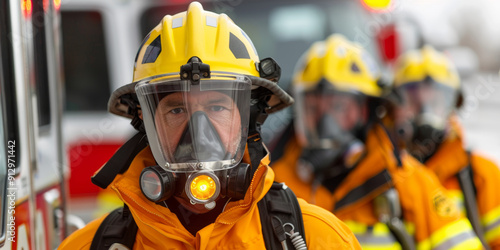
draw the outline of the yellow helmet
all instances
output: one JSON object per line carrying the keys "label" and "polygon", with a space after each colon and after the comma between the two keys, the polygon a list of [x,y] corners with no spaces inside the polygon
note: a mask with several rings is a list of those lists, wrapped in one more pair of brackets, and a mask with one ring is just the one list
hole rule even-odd
{"label": "yellow helmet", "polygon": [[312,46],[303,56],[299,62],[293,78],[292,85],[294,89],[299,89],[306,91],[316,88],[323,78],[335,89],[340,91],[361,93],[365,95],[379,97],[381,94],[381,89],[377,82],[380,74],[377,65],[366,51],[357,44],[349,41],[341,35],[335,34],[329,37],[326,41],[316,42]]}
{"label": "yellow helmet", "polygon": [[[146,36],[137,54],[134,67],[133,82],[114,91],[108,103],[108,109],[112,113],[132,119],[132,125],[137,129],[147,134],[148,144],[158,166],[145,168],[140,176],[141,190],[148,199],[155,202],[167,199],[179,185],[175,184],[176,181],[184,182],[184,189],[175,191],[177,196],[190,201],[185,204],[204,204],[207,210],[213,209],[219,193],[233,198],[242,199],[251,180],[249,164],[241,162],[245,153],[248,136],[257,143],[251,146],[258,149],[258,135],[261,124],[269,114],[291,105],[294,100],[276,84],[281,70],[274,60],[268,58],[260,61],[251,40],[228,16],[205,11],[200,3],[192,2],[186,11],[172,16],[168,15]],[[257,157],[261,161],[261,150],[249,150],[251,157]],[[173,172],[186,177],[174,177]]]}
{"label": "yellow helmet", "polygon": [[108,109],[111,113],[133,119],[129,109],[133,104],[121,98],[128,94],[135,94],[134,88],[137,82],[170,74],[179,74],[181,66],[187,63],[190,58],[196,56],[205,64],[209,64],[211,72],[225,72],[250,76],[254,89],[260,86],[269,89],[273,95],[267,113],[272,113],[293,104],[293,99],[275,84],[260,77],[271,78],[266,76],[266,67],[276,68],[280,71],[279,67],[271,58],[266,58],[266,63],[261,63],[253,43],[243,30],[236,25],[226,14],[218,14],[204,10],[201,4],[193,1],[189,6],[187,11],[172,15],[166,15],[162,20],[145,38],[136,56],[133,77],[133,83],[123,86],[113,92],[108,103]]}
{"label": "yellow helmet", "polygon": [[395,69],[394,88],[398,88],[404,85],[431,80],[436,83],[441,84],[458,92],[457,108],[461,106],[463,99],[463,94],[461,88],[460,78],[454,65],[445,55],[435,50],[432,46],[426,45],[420,50],[415,50],[407,52],[398,58]]}
{"label": "yellow helmet", "polygon": [[293,93],[296,103],[295,107],[296,117],[294,121],[297,137],[303,147],[327,149],[330,155],[336,147],[338,152],[343,151],[342,147],[351,147],[353,142],[359,139],[363,140],[365,130],[370,118],[371,111],[368,102],[370,97],[381,97],[382,90],[378,83],[379,71],[375,62],[367,52],[359,45],[351,42],[341,35],[333,34],[324,41],[314,43],[298,62],[292,83]]}
{"label": "yellow helmet", "polygon": [[190,4],[187,11],[172,16],[168,15],[164,17],[160,24],[155,27],[145,39],[144,43],[138,52],[135,65],[133,81],[138,81],[153,76],[168,73],[178,72],[181,65],[185,64],[190,57],[197,56],[206,64],[210,65],[212,71],[220,71],[259,76],[255,63],[259,61],[257,53],[252,43],[246,34],[225,14],[217,14],[203,10],[202,5],[197,2]]}

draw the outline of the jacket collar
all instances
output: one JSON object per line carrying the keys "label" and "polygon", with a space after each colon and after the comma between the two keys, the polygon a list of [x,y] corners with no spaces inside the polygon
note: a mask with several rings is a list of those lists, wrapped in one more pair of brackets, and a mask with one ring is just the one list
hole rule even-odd
{"label": "jacket collar", "polygon": [[425,164],[428,168],[435,172],[440,181],[443,182],[452,176],[456,175],[459,171],[468,165],[468,156],[463,143],[463,130],[456,117],[452,117],[449,122],[450,128],[445,139],[431,158],[426,161]]}
{"label": "jacket collar", "polygon": [[[397,168],[397,160],[393,153],[393,146],[384,128],[380,124],[376,124],[368,131],[365,146],[366,154],[356,166],[342,182],[340,186],[335,190],[334,195],[336,205],[335,209],[339,209],[336,213],[340,214],[347,213],[356,207],[362,206],[373,199],[373,198],[387,190],[393,186],[390,171]],[[374,186],[366,186],[370,183],[374,184]],[[339,203],[343,203],[341,208],[339,207]],[[341,202],[347,200],[347,202]]]}
{"label": "jacket collar", "polygon": [[[161,240],[166,238],[175,239],[188,245],[195,246],[197,237],[193,237],[183,226],[175,214],[171,212],[168,208],[154,203],[150,201],[142,194],[139,184],[139,179],[141,171],[148,166],[152,166],[156,164],[150,149],[151,148],[147,147],[134,158],[128,171],[121,175],[117,176],[110,186],[130,209],[139,228],[143,232],[161,244]],[[262,160],[252,179],[244,199],[237,201],[229,202],[222,213],[217,217],[216,221],[199,231],[198,234],[211,235],[217,224],[217,235],[226,232],[247,213],[256,206],[257,202],[263,198],[272,185],[274,178],[274,172],[268,167],[269,161],[269,157],[267,154]],[[247,149],[243,159],[244,162],[250,162],[250,158]]]}

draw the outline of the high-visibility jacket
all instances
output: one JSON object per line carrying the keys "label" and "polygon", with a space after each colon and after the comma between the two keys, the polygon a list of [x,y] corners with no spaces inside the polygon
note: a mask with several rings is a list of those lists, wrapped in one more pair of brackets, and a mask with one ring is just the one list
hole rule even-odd
{"label": "high-visibility jacket", "polygon": [[331,211],[349,226],[360,242],[363,249],[401,249],[401,245],[392,234],[388,226],[380,221],[375,212],[374,199],[393,187],[399,195],[402,218],[407,232],[413,239],[418,249],[482,249],[481,243],[473,231],[469,221],[461,215],[451,200],[447,197],[445,189],[440,185],[439,181],[433,173],[424,167],[415,159],[407,154],[402,153],[400,159],[401,165],[395,156],[392,144],[384,129],[376,124],[368,134],[365,146],[365,154],[360,161],[332,193],[324,186],[315,187],[310,183],[303,183],[295,170],[301,149],[293,137],[286,146],[283,157],[271,164],[276,174],[276,181],[283,182],[294,191],[297,196]]}
{"label": "high-visibility jacket", "polygon": [[463,193],[458,182],[457,173],[465,167],[470,166],[472,170],[473,181],[476,192],[476,198],[478,211],[484,233],[485,239],[492,249],[500,249],[500,170],[498,166],[491,161],[480,155],[474,152],[469,153],[465,150],[463,142],[463,131],[457,119],[453,117],[450,121],[450,130],[443,143],[439,146],[437,150],[424,164],[435,173],[445,188],[450,190],[451,195],[459,205],[465,215]]}
{"label": "high-visibility jacket", "polygon": [[[274,173],[268,166],[268,157],[266,156],[261,162],[253,177],[244,199],[237,201],[229,202],[222,213],[217,217],[216,221],[199,230],[194,236],[182,225],[177,216],[167,208],[149,201],[141,192],[139,185],[139,177],[143,167],[150,166],[156,163],[148,146],[135,157],[128,171],[117,177],[110,186],[129,208],[138,227],[134,249],[265,249],[257,202],[262,199],[272,185],[274,178]],[[346,225],[330,213],[322,208],[310,204],[298,198],[303,218],[306,242],[310,249],[361,249],[355,237]],[[99,226],[105,217],[105,216],[90,223],[85,227],[71,235],[60,245],[59,249],[88,249]],[[244,162],[249,162],[249,157],[247,152],[244,157]]]}

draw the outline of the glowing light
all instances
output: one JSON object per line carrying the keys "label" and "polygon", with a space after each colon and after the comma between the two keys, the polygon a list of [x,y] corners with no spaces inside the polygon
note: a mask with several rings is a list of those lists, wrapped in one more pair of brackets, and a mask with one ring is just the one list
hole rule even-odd
{"label": "glowing light", "polygon": [[367,8],[372,11],[379,12],[387,11],[390,10],[392,4],[392,0],[361,0],[362,4]]}
{"label": "glowing light", "polygon": [[61,1],[63,0],[54,0],[53,3],[54,1],[54,6],[57,12],[58,11],[59,11],[61,5]]}
{"label": "glowing light", "polygon": [[206,175],[202,175],[195,177],[191,183],[190,188],[191,194],[192,194],[194,198],[201,200],[207,200],[209,199],[215,194],[216,190],[216,185],[214,180],[210,177]]}
{"label": "glowing light", "polygon": [[25,17],[30,17],[32,13],[32,1],[30,0],[22,0],[21,3],[21,8],[23,13]]}

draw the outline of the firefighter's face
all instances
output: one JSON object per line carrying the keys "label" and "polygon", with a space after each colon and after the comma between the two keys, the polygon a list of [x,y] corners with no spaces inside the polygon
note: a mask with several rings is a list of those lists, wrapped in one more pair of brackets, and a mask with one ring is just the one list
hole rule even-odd
{"label": "firefighter's face", "polygon": [[453,91],[446,89],[440,89],[433,84],[419,83],[417,84],[409,84],[408,86],[402,87],[399,91],[403,100],[398,106],[397,109],[396,118],[398,122],[405,122],[403,121],[413,122],[418,115],[429,112],[438,117],[445,119],[450,113],[454,98],[452,98]]}
{"label": "firefighter's face", "polygon": [[315,129],[322,116],[327,115],[331,116],[338,124],[343,131],[349,131],[361,121],[362,123],[366,118],[366,108],[357,100],[351,96],[347,95],[326,95],[308,94],[305,98],[305,116],[306,128],[311,129]]}
{"label": "firefighter's face", "polygon": [[155,121],[162,146],[171,149],[167,151],[173,152],[176,149],[183,132],[188,124],[192,114],[199,111],[204,112],[220,137],[220,139],[227,152],[234,154],[241,140],[241,117],[237,106],[233,99],[227,95],[216,91],[203,91],[196,90],[189,92],[178,92],[170,94],[162,99],[155,114]]}

